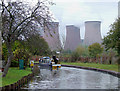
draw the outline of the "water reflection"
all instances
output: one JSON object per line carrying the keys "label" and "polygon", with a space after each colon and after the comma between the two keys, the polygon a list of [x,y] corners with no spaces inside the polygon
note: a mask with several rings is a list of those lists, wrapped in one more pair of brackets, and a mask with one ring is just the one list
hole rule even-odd
{"label": "water reflection", "polygon": [[29,83],[25,85],[26,86],[22,88],[25,89],[117,89],[118,87],[118,78],[111,75],[99,72],[98,72],[87,70],[80,69],[74,68],[63,67],[59,70],[55,70],[51,71],[50,69],[44,69],[46,68],[40,69],[40,74],[39,74],[32,79]]}

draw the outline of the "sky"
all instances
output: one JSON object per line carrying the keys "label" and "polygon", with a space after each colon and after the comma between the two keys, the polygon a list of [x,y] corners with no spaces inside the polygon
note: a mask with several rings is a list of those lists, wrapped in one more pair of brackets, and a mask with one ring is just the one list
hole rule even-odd
{"label": "sky", "polygon": [[57,21],[61,24],[60,25],[59,31],[61,35],[66,33],[65,26],[68,25],[74,25],[80,28],[81,38],[83,39],[85,34],[85,30],[84,23],[86,21],[101,21],[101,32],[102,38],[107,35],[108,30],[109,32],[110,26],[117,18],[118,16],[118,1],[120,0],[53,0],[53,1],[56,5],[51,6],[50,9],[52,12]]}
{"label": "sky", "polygon": [[[50,7],[51,12],[53,13],[54,17],[59,24],[60,25],[59,28],[59,32],[61,37],[65,35],[66,35],[66,30],[65,26],[68,25],[74,25],[80,28],[80,30],[81,38],[84,39],[85,32],[85,28],[84,23],[86,21],[101,21],[101,34],[102,38],[107,35],[107,33],[110,29],[110,25],[115,21],[118,16],[118,1],[120,0],[49,0],[55,3],[55,5],[51,6]],[[31,5],[36,5],[34,4],[38,1],[36,0],[27,0],[30,4]],[[25,0],[18,0],[18,1],[22,1],[26,2],[27,1]],[[12,1],[16,1],[17,0],[14,0]],[[43,1],[45,0],[41,0]]]}

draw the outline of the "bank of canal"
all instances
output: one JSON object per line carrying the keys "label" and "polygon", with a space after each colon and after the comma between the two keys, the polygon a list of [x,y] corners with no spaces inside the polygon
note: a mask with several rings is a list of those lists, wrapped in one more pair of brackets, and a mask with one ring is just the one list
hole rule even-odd
{"label": "bank of canal", "polygon": [[51,71],[48,69],[40,69],[40,74],[39,74],[33,78],[30,82],[20,89],[29,89],[27,90],[32,89],[118,89],[118,80],[120,80],[120,78],[118,78],[109,74],[104,73],[95,71],[88,70],[75,68],[65,67],[63,67],[59,70],[55,71]]}

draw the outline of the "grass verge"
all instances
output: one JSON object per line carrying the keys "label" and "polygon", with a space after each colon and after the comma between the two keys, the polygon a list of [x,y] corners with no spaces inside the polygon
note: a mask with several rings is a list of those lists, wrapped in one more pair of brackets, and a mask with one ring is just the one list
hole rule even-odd
{"label": "grass verge", "polygon": [[61,64],[68,65],[73,65],[86,67],[90,67],[94,68],[103,69],[110,70],[118,72],[118,65],[116,64],[110,64],[112,65],[106,64],[100,64],[96,63],[98,64],[94,63],[87,63],[73,62],[61,62]]}
{"label": "grass verge", "polygon": [[9,68],[8,72],[5,78],[4,76],[2,79],[2,86],[4,86],[15,83],[16,82],[22,78],[23,76],[27,76],[28,74],[32,73],[31,70],[31,68],[27,68],[24,70],[19,70],[19,68],[14,67],[10,67],[12,68]]}

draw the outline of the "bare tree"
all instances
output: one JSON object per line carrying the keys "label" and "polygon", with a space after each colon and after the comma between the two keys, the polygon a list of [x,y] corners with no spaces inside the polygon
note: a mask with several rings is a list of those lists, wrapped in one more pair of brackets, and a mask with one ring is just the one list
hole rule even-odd
{"label": "bare tree", "polygon": [[2,32],[2,38],[7,47],[9,55],[8,53],[8,60],[6,65],[2,76],[5,77],[8,71],[10,64],[11,66],[11,61],[13,57],[12,46],[12,45],[15,41],[16,40],[20,38],[24,39],[29,37],[31,35],[37,34],[39,33],[38,29],[39,27],[43,27],[48,25],[48,22],[51,22],[52,20],[51,14],[48,6],[47,5],[51,3],[48,1],[42,2],[38,1],[36,5],[33,7],[31,7],[27,4],[22,3],[24,2],[9,2],[6,4],[3,0],[1,5],[2,7],[2,27],[3,25]]}

